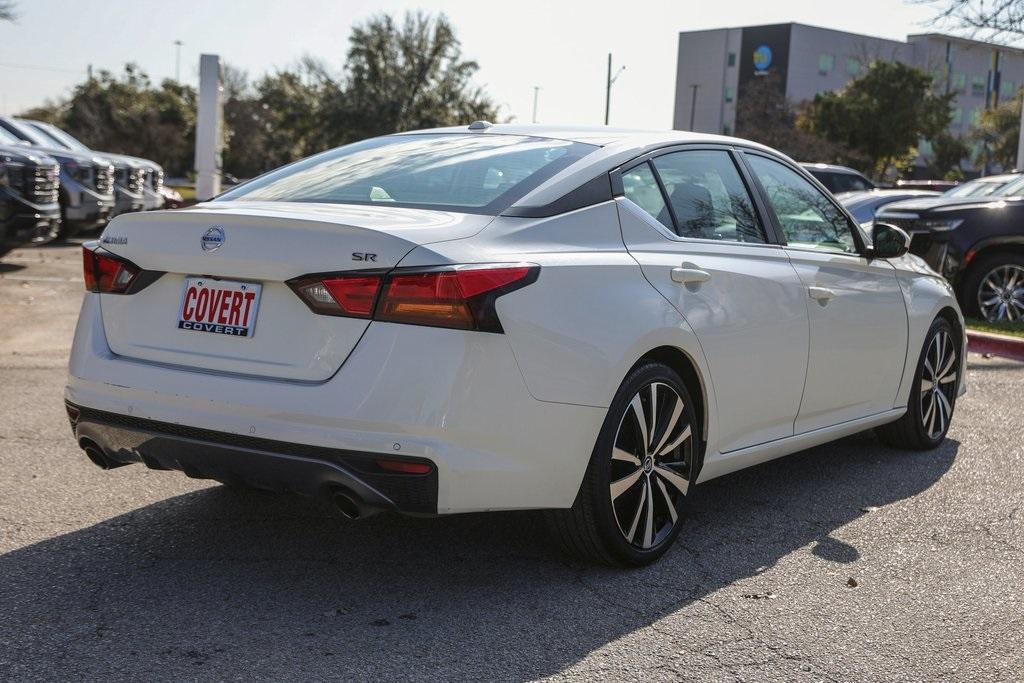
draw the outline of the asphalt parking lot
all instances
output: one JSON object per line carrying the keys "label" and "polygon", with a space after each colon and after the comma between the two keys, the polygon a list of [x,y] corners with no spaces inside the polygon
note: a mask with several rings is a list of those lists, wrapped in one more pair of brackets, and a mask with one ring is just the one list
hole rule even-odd
{"label": "asphalt parking lot", "polygon": [[883,448],[869,432],[711,482],[698,490],[682,541],[658,564],[635,572],[597,569],[566,561],[547,542],[537,513],[518,513],[427,519],[381,516],[353,524],[317,501],[243,491],[133,466],[105,472],[91,465],[72,441],[61,401],[66,359],[82,289],[77,246],[15,251],[0,262],[0,679],[227,679],[519,680],[540,678],[679,680],[1021,680],[1024,676],[1024,364],[970,356],[968,395],[959,402],[949,441],[935,453],[904,453]]}

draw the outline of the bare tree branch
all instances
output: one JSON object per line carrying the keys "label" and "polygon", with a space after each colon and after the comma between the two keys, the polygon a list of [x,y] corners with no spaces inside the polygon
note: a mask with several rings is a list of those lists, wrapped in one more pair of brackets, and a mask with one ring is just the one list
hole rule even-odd
{"label": "bare tree branch", "polygon": [[1024,38],[1024,0],[913,0],[918,4],[935,6],[939,10],[931,22],[967,31],[970,37],[989,40],[999,38],[1018,40]]}

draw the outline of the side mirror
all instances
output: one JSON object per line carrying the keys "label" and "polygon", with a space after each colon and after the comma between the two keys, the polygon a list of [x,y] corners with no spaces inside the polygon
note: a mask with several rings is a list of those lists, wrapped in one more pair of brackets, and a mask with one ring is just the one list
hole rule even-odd
{"label": "side mirror", "polygon": [[905,254],[910,250],[911,238],[904,230],[890,224],[882,223],[875,223],[872,232],[873,245],[869,248],[869,258],[895,258]]}

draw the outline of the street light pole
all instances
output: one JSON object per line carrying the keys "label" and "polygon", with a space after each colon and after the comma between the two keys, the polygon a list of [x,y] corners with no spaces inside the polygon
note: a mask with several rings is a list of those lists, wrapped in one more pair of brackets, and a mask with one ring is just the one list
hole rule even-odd
{"label": "street light pole", "polygon": [[533,108],[532,113],[532,123],[536,124],[537,122],[538,95],[540,87],[538,86],[534,86]]}
{"label": "street light pole", "polygon": [[173,44],[174,44],[176,48],[175,71],[175,81],[180,83],[180,60],[181,48],[184,43],[180,40],[175,40]]}
{"label": "street light pole", "polygon": [[608,55],[606,84],[606,100],[604,121],[605,125],[609,125],[610,107],[610,95],[612,86],[620,74],[625,70],[625,66],[620,67],[614,76],[612,73],[612,55],[610,52]]}
{"label": "street light pole", "polygon": [[691,84],[692,93],[690,119],[689,131],[694,132],[695,114],[695,106],[697,97],[697,93],[699,88],[699,84]]}

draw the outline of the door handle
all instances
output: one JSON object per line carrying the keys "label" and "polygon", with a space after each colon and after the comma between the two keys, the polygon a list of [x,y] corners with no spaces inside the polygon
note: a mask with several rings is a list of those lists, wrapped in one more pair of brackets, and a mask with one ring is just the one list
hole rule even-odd
{"label": "door handle", "polygon": [[682,284],[699,284],[707,282],[711,279],[711,274],[706,271],[690,267],[679,267],[671,269],[671,277],[672,281]]}
{"label": "door handle", "polygon": [[835,297],[835,292],[827,288],[815,286],[810,286],[808,289],[808,294],[810,298],[815,300],[822,306],[827,305],[831,299]]}

